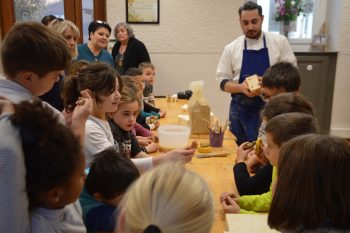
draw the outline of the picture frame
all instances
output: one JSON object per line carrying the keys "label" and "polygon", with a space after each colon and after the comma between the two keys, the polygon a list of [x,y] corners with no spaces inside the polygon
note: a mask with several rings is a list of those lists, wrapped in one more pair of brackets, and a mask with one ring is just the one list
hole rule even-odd
{"label": "picture frame", "polygon": [[22,10],[21,13],[21,20],[24,21],[29,21],[30,19],[30,11],[24,10]]}
{"label": "picture frame", "polygon": [[312,44],[317,45],[326,45],[328,40],[327,36],[324,34],[316,34],[313,36],[312,43]]}
{"label": "picture frame", "polygon": [[159,17],[160,5],[159,7],[160,1],[158,0],[126,0],[126,22],[130,24],[159,24],[160,21]]}

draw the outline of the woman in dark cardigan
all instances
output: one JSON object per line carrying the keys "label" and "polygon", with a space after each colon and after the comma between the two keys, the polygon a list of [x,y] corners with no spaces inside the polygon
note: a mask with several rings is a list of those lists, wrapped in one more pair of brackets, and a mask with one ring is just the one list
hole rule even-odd
{"label": "woman in dark cardigan", "polygon": [[116,69],[122,76],[128,68],[133,67],[137,68],[140,63],[145,62],[150,62],[150,57],[148,52],[144,44],[140,41],[136,39],[134,35],[133,30],[127,23],[118,23],[115,27],[114,31],[115,37],[117,40],[112,50],[112,56],[114,60]]}

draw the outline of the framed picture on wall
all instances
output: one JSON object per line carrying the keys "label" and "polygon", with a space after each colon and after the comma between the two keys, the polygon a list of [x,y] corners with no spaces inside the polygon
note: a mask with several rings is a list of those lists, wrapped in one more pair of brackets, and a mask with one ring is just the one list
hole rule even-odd
{"label": "framed picture on wall", "polygon": [[126,0],[126,19],[127,23],[144,24],[159,24],[159,0]]}

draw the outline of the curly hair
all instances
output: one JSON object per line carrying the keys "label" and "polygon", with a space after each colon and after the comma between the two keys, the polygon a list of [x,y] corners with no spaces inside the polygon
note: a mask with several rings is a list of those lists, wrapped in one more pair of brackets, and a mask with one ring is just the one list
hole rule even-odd
{"label": "curly hair", "polygon": [[65,185],[76,170],[82,156],[82,149],[79,140],[67,127],[60,123],[57,115],[46,105],[38,99],[31,101],[25,101],[14,105],[14,113],[11,117],[11,121],[13,125],[18,127],[21,135],[23,152],[25,157],[26,175],[26,186],[29,199],[30,209],[39,204],[39,198],[41,194],[47,192],[54,187]]}

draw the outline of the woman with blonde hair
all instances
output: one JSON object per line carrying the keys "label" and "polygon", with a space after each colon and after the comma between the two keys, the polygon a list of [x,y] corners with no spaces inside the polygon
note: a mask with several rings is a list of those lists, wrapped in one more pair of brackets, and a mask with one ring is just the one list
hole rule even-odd
{"label": "woman with blonde hair", "polygon": [[50,28],[55,31],[59,33],[65,38],[70,49],[73,60],[77,58],[78,53],[77,52],[77,42],[80,36],[80,32],[77,26],[72,22],[68,20],[63,20],[63,21],[56,19],[55,19],[47,26]]}
{"label": "woman with blonde hair", "polygon": [[118,233],[168,233],[172,232],[191,233],[205,233],[210,232],[213,223],[214,213],[213,197],[206,182],[198,175],[186,169],[179,164],[168,163],[159,166],[142,175],[128,190],[121,204],[121,211],[118,218]]}
{"label": "woman with blonde hair", "polygon": [[[54,31],[57,32],[64,37],[70,50],[71,56],[74,61],[77,56],[77,41],[80,36],[80,32],[78,28],[75,24],[68,20],[63,20],[55,19],[49,23],[48,27]],[[50,91],[41,96],[40,95],[40,99],[48,103],[61,112],[64,108],[63,101],[61,97],[61,91],[65,74],[63,71],[59,76],[59,81],[54,84]]]}

